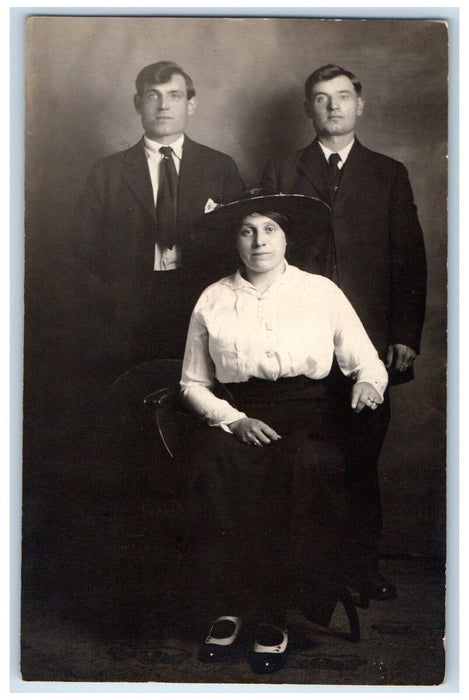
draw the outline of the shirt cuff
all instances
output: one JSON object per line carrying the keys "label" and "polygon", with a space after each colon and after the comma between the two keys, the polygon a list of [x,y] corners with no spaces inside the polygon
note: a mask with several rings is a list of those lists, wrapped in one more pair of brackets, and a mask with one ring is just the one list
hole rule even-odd
{"label": "shirt cuff", "polygon": [[228,420],[224,420],[217,423],[209,422],[210,427],[219,427],[226,432],[233,434],[229,426],[232,423],[242,419],[246,417],[246,414],[242,412],[236,411],[236,416]]}
{"label": "shirt cuff", "polygon": [[381,404],[384,400],[384,393],[387,386],[388,381],[380,381],[373,378],[361,377],[355,381],[355,384],[366,382],[373,386],[378,393],[381,399]]}

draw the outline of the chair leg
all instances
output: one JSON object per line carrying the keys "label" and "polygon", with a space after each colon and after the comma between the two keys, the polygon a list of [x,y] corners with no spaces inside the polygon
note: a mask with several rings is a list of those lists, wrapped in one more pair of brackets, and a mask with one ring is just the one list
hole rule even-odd
{"label": "chair leg", "polygon": [[360,624],[356,607],[351,594],[345,586],[339,594],[339,599],[345,610],[349,624],[350,632],[344,637],[351,642],[356,643],[360,641]]}
{"label": "chair leg", "polygon": [[341,602],[345,611],[349,625],[349,632],[340,634],[340,636],[350,642],[355,643],[360,641],[360,624],[355,604],[351,592],[345,587],[339,592],[333,591],[321,596],[320,600],[310,607],[305,616],[313,623],[323,627],[328,627],[332,618],[337,603]]}
{"label": "chair leg", "polygon": [[309,609],[306,613],[306,617],[313,623],[323,627],[328,627],[329,625],[338,600],[338,595],[336,591],[332,589],[323,589],[321,590],[316,590],[315,597]]}

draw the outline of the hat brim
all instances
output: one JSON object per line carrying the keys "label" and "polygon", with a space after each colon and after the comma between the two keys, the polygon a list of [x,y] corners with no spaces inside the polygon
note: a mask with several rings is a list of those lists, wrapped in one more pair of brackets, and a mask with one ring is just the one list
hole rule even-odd
{"label": "hat brim", "polygon": [[215,234],[221,235],[232,232],[234,227],[246,216],[253,213],[277,212],[286,216],[290,219],[291,225],[290,235],[295,235],[304,231],[304,226],[311,229],[323,230],[329,228],[331,211],[329,205],[320,199],[298,194],[271,194],[273,195],[256,196],[235,201],[217,208],[203,215],[194,225],[194,231],[202,238]]}
{"label": "hat brim", "polygon": [[[262,214],[277,212],[289,218],[288,237],[290,258],[287,250],[287,258],[296,265],[310,271],[320,271],[324,265],[325,258],[329,249],[331,233],[331,210],[328,204],[317,198],[296,194],[270,194],[261,196],[253,196],[223,205],[205,214],[194,224],[193,231],[194,252],[201,265],[212,270],[216,277],[216,270],[222,275],[230,273],[235,268],[239,261],[233,234],[235,229],[247,215],[255,213]],[[311,266],[311,259],[321,259],[321,264]]]}

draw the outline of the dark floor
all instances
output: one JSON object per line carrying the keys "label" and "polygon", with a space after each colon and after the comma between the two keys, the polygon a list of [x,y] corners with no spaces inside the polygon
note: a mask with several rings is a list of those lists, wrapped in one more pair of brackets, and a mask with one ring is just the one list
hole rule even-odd
{"label": "dark floor", "polygon": [[271,677],[253,676],[245,657],[228,664],[207,665],[196,660],[194,640],[167,627],[147,626],[145,635],[105,628],[98,616],[93,620],[76,619],[59,606],[35,604],[24,607],[22,639],[22,672],[24,680],[43,681],[96,681],[194,683],[249,683],[345,685],[411,685],[428,686],[440,684],[443,680],[445,663],[443,646],[442,569],[432,561],[384,561],[383,570],[399,587],[399,599],[385,603],[372,602],[369,608],[359,611],[362,633],[361,642],[354,644],[340,638],[339,633],[346,630],[346,621],[342,610],[338,607],[329,629],[317,628],[292,611],[291,626],[292,643],[286,667]]}
{"label": "dark floor", "polygon": [[207,683],[317,685],[436,686],[445,678],[445,562],[436,556],[401,556],[396,552],[382,560],[382,572],[397,585],[398,600],[371,603],[368,609],[360,609],[361,641],[353,644],[340,636],[347,628],[344,610],[338,605],[329,629],[316,627],[291,610],[291,643],[286,667],[271,677],[255,676],[244,656],[229,664],[206,665],[196,659],[197,634],[193,629],[187,601],[188,580],[182,574],[184,513],[180,497],[182,480],[175,471],[174,461],[162,456],[162,446],[153,429],[137,435],[130,451],[127,433],[121,445],[115,435],[103,445],[92,441],[89,431],[58,431],[58,420],[51,426],[62,436],[55,443],[31,439],[33,435],[45,436],[47,425],[26,433],[23,474],[21,670],[23,681]]}
{"label": "dark floor", "polygon": [[105,469],[97,475],[96,468],[70,469],[68,464],[43,464],[40,480],[26,479],[24,497],[22,637],[21,668],[24,681],[214,683],[318,685],[429,686],[441,684],[445,675],[444,631],[445,619],[445,573],[443,563],[436,558],[388,558],[382,560],[382,571],[398,586],[398,600],[371,603],[369,608],[359,610],[363,639],[354,645],[339,635],[347,630],[344,612],[339,605],[328,630],[314,626],[292,610],[291,615],[291,649],[286,667],[271,677],[254,676],[244,656],[230,664],[208,665],[196,660],[196,639],[184,609],[184,584],[180,575],[181,553],[181,504],[171,485],[171,473],[162,469],[156,482],[134,472],[129,483],[118,479],[112,488]]}

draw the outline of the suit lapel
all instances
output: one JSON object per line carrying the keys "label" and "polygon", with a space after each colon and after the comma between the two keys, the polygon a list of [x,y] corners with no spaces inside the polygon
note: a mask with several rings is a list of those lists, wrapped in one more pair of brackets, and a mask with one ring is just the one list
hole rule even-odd
{"label": "suit lapel", "polygon": [[131,190],[147,212],[156,223],[156,213],[154,204],[153,191],[146,156],[143,145],[143,139],[138,143],[127,151],[124,161],[124,166],[122,170],[122,176],[130,190]]}
{"label": "suit lapel", "polygon": [[366,169],[362,166],[363,160],[366,156],[366,151],[356,138],[354,144],[350,152],[345,164],[340,182],[339,188],[337,192],[334,205],[334,209],[339,208],[355,189],[363,189],[361,181],[362,177],[366,173]]}
{"label": "suit lapel", "polygon": [[324,201],[329,202],[330,196],[326,162],[322,151],[316,139],[304,151],[298,163],[297,169],[309,180],[317,195]]}
{"label": "suit lapel", "polygon": [[198,151],[198,145],[185,134],[183,149],[183,154],[180,167],[178,186],[178,201],[177,220],[178,224],[187,219],[186,213],[194,210],[192,205],[195,190],[194,185],[200,173],[200,165]]}

